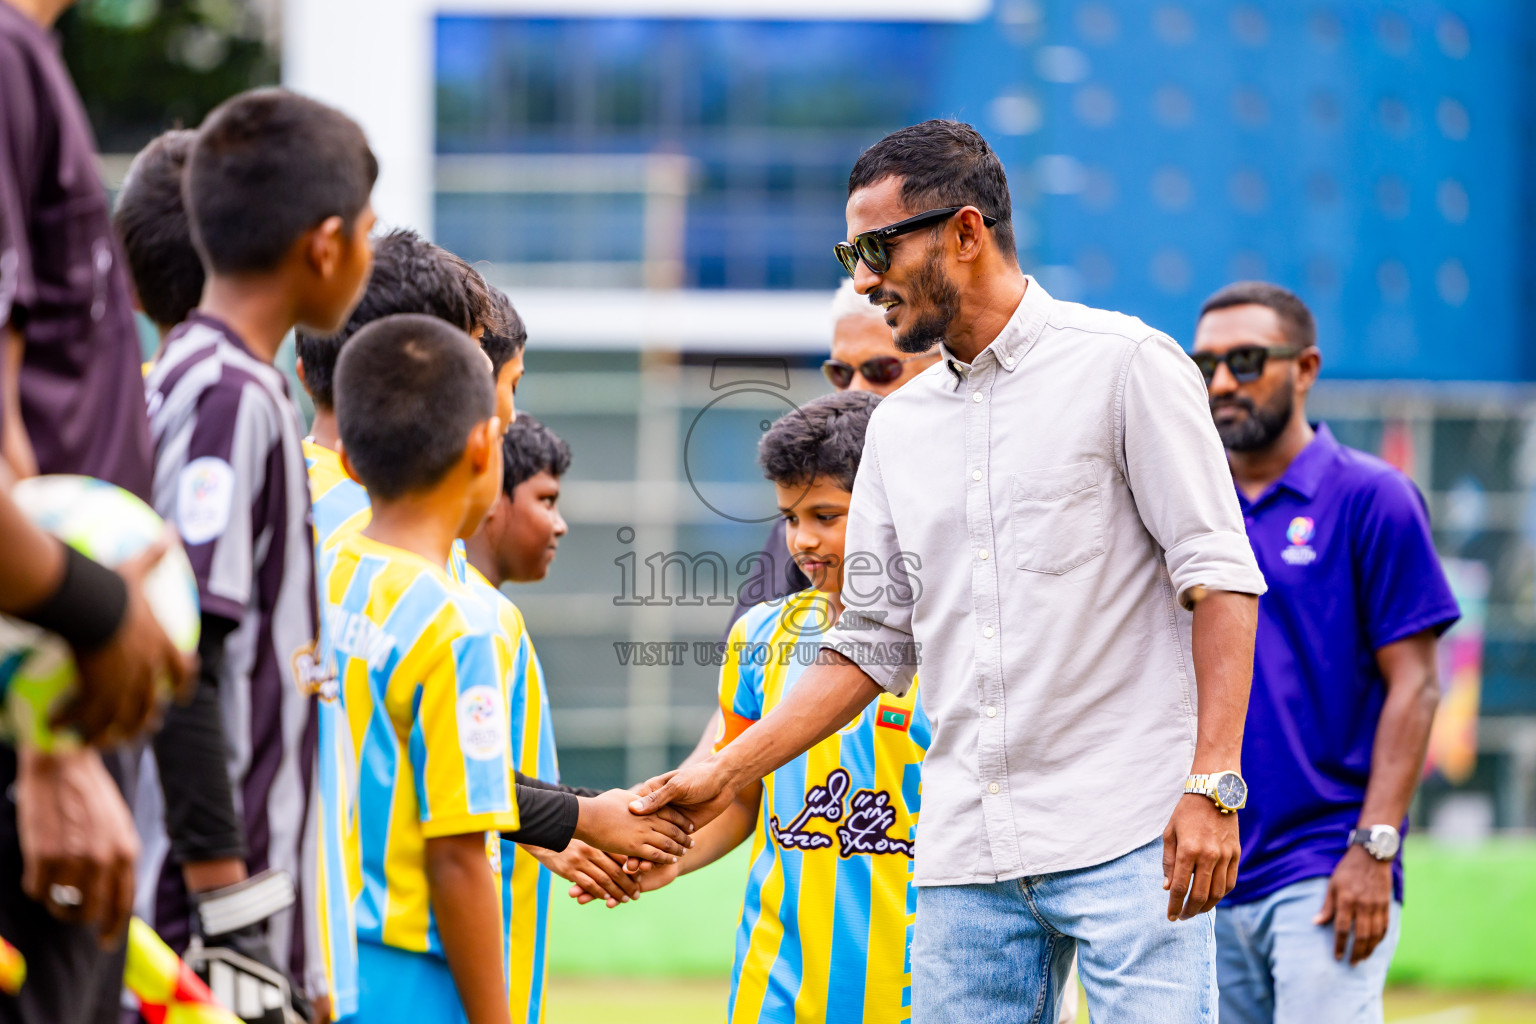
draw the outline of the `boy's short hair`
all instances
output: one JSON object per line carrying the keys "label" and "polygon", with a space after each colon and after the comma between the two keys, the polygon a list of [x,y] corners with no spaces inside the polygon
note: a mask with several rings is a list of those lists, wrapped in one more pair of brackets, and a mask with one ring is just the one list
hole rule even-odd
{"label": "boy's short hair", "polygon": [[113,220],[141,306],[148,318],[160,325],[179,325],[199,303],[206,275],[193,240],[182,192],[184,169],[198,133],[180,129],[165,132],[145,146],[132,161],[116,201]]}
{"label": "boy's short hair", "polygon": [[881,396],[870,392],[845,391],[819,397],[778,419],[763,436],[759,444],[759,461],[768,479],[783,485],[807,485],[818,476],[832,477],[844,489],[851,492],[860,461],[869,419]]}
{"label": "boy's short hair", "polygon": [[278,266],[297,238],[332,216],[341,216],[348,232],[368,204],[379,166],[360,127],[346,115],[319,102],[277,87],[243,92],[214,109],[201,126],[188,161],[183,189],[194,240],[210,273],[265,272]]}
{"label": "boy's short hair", "polygon": [[498,327],[487,326],[481,340],[482,348],[491,360],[493,376],[498,375],[505,364],[525,348],[527,337],[526,327],[505,293],[498,288],[488,287],[490,300],[495,310]]}
{"label": "boy's short hair", "polygon": [[503,439],[504,478],[503,490],[510,498],[516,487],[543,471],[559,478],[568,471],[572,457],[569,445],[539,420],[525,413],[519,413]]}
{"label": "boy's short hair", "polygon": [[296,352],[303,362],[305,386],[317,406],[327,409],[334,408],[333,379],[341,347],[365,326],[387,316],[404,313],[417,313],[437,317],[468,333],[483,326],[487,336],[502,325],[501,315],[481,274],[460,257],[428,241],[415,231],[400,228],[375,241],[372,272],[362,297],[341,330],[332,336],[318,336],[302,329],[296,331]]}
{"label": "boy's short hair", "polygon": [[470,430],[495,414],[495,393],[480,351],[468,334],[438,318],[420,314],[397,314],[375,321],[358,332],[344,348],[336,366],[336,416],[343,449],[355,472],[372,496],[388,500],[435,485],[462,456]]}

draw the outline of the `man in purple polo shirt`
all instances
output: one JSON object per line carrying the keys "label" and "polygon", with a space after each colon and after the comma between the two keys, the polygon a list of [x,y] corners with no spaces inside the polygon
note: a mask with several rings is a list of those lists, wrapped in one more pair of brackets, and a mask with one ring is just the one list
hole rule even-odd
{"label": "man in purple polo shirt", "polygon": [[1218,973],[1222,1024],[1381,1022],[1382,990],[1397,939],[1402,890],[1400,836],[1422,767],[1438,695],[1435,642],[1460,615],[1435,553],[1424,500],[1408,477],[1379,459],[1339,444],[1325,425],[1308,424],[1304,402],[1321,366],[1313,318],[1299,298],[1274,284],[1241,281],[1217,292],[1203,305],[1193,355],[1207,382],[1213,417],[1225,445],[1253,549],[1270,589],[1260,602],[1253,682],[1241,758],[1250,798],[1239,816],[1242,852],[1237,884],[1217,910]]}

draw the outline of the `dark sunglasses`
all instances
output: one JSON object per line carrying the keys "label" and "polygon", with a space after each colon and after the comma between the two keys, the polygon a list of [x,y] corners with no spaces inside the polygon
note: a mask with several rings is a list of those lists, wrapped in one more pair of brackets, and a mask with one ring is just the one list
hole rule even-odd
{"label": "dark sunglasses", "polygon": [[1211,383],[1218,367],[1225,362],[1235,380],[1240,383],[1250,383],[1262,377],[1269,358],[1282,359],[1294,358],[1303,352],[1304,348],[1295,346],[1273,347],[1252,345],[1236,347],[1222,354],[1207,352],[1197,352],[1190,355],[1203,376],[1208,387]]}
{"label": "dark sunglasses", "polygon": [[827,359],[822,365],[822,371],[830,383],[838,390],[844,390],[852,384],[855,373],[859,374],[869,383],[879,385],[892,383],[900,377],[905,363],[932,355],[932,353],[921,353],[903,358],[888,356],[877,356],[860,363],[857,367],[835,359]]}
{"label": "dark sunglasses", "polygon": [[[890,270],[890,258],[886,243],[897,236],[915,231],[948,219],[966,207],[961,206],[931,210],[881,228],[861,233],[855,236],[852,242],[839,242],[834,247],[835,256],[849,274],[854,276],[858,262],[862,260],[875,274],[882,274]],[[989,229],[998,221],[995,217],[983,215],[983,222]]]}

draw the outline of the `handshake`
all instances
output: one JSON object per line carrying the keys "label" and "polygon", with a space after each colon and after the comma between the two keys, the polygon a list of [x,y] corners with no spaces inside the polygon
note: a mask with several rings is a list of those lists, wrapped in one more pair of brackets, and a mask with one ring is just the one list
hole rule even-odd
{"label": "handshake", "polygon": [[[743,824],[749,833],[757,812],[755,805],[732,818],[742,818],[722,842],[709,842],[710,850],[694,852],[696,830],[731,806],[734,795],[717,782],[708,761],[661,775],[632,790],[616,789],[580,800],[580,815],[570,843],[560,852],[530,846],[524,848],[557,875],[572,883],[569,895],[583,905],[598,899],[611,908],[668,884],[682,872],[712,862],[737,844],[742,836],[735,835]],[[712,799],[698,800],[698,794],[712,790]],[[686,854],[689,861],[687,869],[681,863]]]}

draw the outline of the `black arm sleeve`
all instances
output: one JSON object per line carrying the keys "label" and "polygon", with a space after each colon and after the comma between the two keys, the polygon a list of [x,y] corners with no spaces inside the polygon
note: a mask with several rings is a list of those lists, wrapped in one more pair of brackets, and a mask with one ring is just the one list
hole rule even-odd
{"label": "black arm sleeve", "polygon": [[601,795],[601,790],[582,787],[573,787],[558,783],[551,783],[517,771],[516,780],[518,785],[531,788],[566,793],[579,797],[595,797]]}
{"label": "black arm sleeve", "polygon": [[237,857],[244,859],[247,853],[242,823],[236,811],[226,763],[226,750],[219,699],[218,677],[227,640],[237,623],[219,616],[203,614],[198,651],[200,660],[196,689],[187,704],[171,703],[153,743],[165,808],[165,823],[174,858],[181,863]]}
{"label": "black arm sleeve", "polygon": [[519,773],[516,789],[520,826],[519,830],[499,833],[503,839],[523,845],[534,846],[559,852],[565,849],[573,836],[579,815],[579,803],[575,794],[541,783],[537,785],[524,785],[524,777]]}

